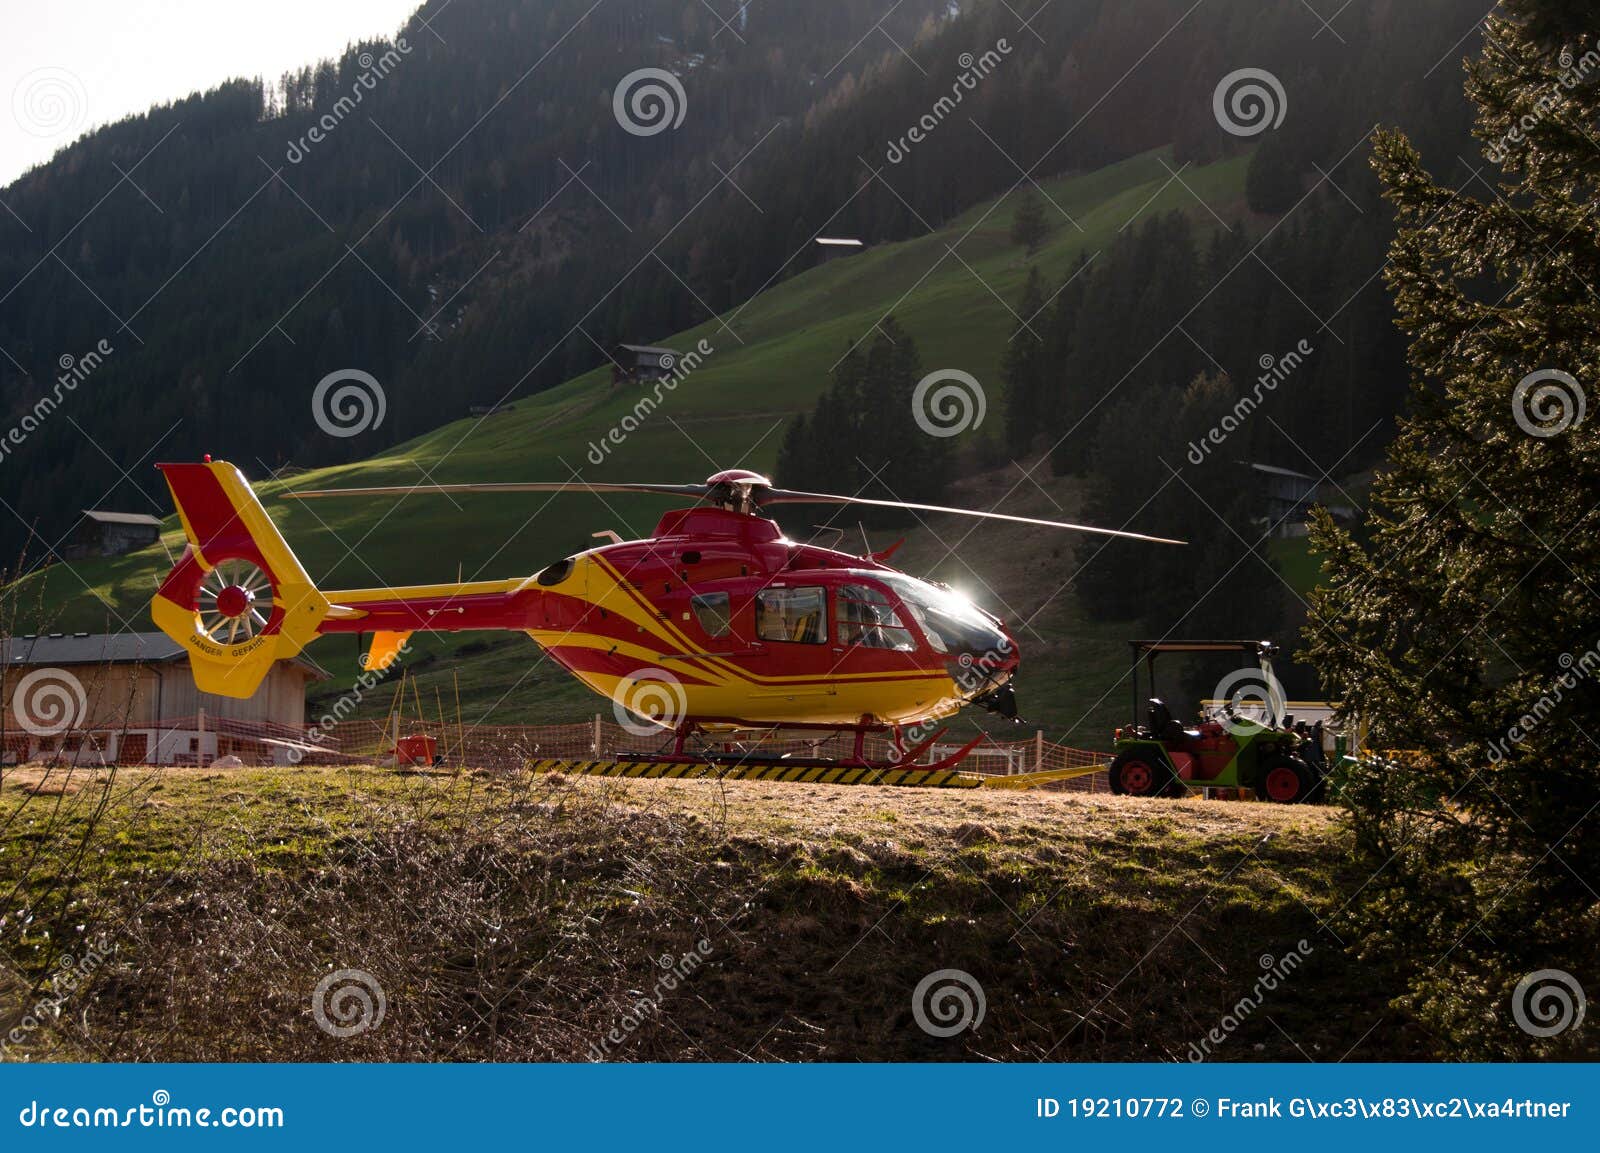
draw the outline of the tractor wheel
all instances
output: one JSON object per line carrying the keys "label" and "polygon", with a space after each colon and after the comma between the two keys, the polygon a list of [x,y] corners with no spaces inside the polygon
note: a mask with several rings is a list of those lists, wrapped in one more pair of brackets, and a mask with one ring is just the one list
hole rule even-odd
{"label": "tractor wheel", "polygon": [[1321,781],[1315,770],[1299,757],[1284,757],[1268,763],[1264,766],[1259,793],[1264,799],[1277,803],[1302,803],[1310,800],[1320,787]]}
{"label": "tractor wheel", "polygon": [[1167,795],[1174,777],[1170,767],[1163,759],[1154,758],[1145,753],[1130,751],[1119,755],[1111,764],[1108,771],[1111,791],[1118,795],[1149,797]]}

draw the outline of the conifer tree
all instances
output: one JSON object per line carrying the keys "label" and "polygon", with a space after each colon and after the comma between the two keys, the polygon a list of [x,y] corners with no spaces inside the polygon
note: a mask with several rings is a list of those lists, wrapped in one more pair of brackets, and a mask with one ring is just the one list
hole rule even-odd
{"label": "conifer tree", "polygon": [[1043,203],[1031,189],[1023,192],[1019,199],[1010,234],[1012,242],[1023,247],[1027,256],[1032,258],[1049,232],[1049,224],[1046,218]]}
{"label": "conifer tree", "polygon": [[1002,378],[1006,400],[1005,437],[1007,446],[1015,453],[1024,454],[1042,431],[1041,422],[1046,356],[1043,338],[1048,331],[1046,317],[1041,315],[1044,306],[1042,281],[1037,267],[1031,267],[1018,308],[1019,321],[1002,356]]}
{"label": "conifer tree", "polygon": [[1485,196],[1435,181],[1405,135],[1379,132],[1374,164],[1399,222],[1387,275],[1402,329],[1410,338],[1413,402],[1373,490],[1365,544],[1320,514],[1313,532],[1327,574],[1313,598],[1307,646],[1331,696],[1365,727],[1369,748],[1392,751],[1392,761],[1364,760],[1342,785],[1362,873],[1346,912],[1358,955],[1397,966],[1410,983],[1402,1007],[1423,1020],[1443,1051],[1468,1058],[1600,1053],[1595,1024],[1573,1028],[1574,994],[1565,988],[1567,1028],[1552,1031],[1540,1011],[1560,1008],[1561,989],[1540,1003],[1525,980],[1549,982],[1548,969],[1592,981],[1600,935],[1600,417],[1583,411],[1600,397],[1600,156],[1600,46],[1570,5],[1510,0],[1485,23],[1483,55],[1468,65],[1467,93],[1476,107],[1476,133],[1500,178]]}

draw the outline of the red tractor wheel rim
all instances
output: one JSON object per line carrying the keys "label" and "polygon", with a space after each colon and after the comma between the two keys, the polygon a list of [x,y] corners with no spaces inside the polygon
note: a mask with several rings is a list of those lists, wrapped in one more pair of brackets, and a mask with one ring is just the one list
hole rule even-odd
{"label": "red tractor wheel rim", "polygon": [[1129,794],[1141,794],[1150,791],[1154,777],[1152,770],[1143,761],[1128,761],[1122,766],[1121,777],[1124,788]]}
{"label": "red tractor wheel rim", "polygon": [[1274,801],[1290,801],[1298,795],[1300,788],[1300,779],[1291,769],[1280,766],[1272,769],[1268,772],[1265,782],[1266,793]]}

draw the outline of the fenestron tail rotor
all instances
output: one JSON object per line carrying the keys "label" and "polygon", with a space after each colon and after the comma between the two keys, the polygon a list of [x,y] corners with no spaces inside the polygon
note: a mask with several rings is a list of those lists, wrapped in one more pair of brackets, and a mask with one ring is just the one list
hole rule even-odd
{"label": "fenestron tail rotor", "polygon": [[712,475],[704,484],[667,484],[570,481],[388,486],[294,491],[285,495],[296,498],[445,494],[624,492],[694,497],[747,515],[769,505],[791,503],[814,503],[894,508],[1046,527],[1150,543],[1183,545],[1185,541],[1133,532],[1100,528],[1081,524],[939,505],[775,488],[767,477],[745,470],[729,470]]}
{"label": "fenestron tail rotor", "polygon": [[270,577],[263,569],[248,560],[231,559],[223,561],[211,570],[200,583],[196,608],[199,618],[199,631],[217,644],[233,645],[251,640],[267,626],[273,610],[273,597]]}

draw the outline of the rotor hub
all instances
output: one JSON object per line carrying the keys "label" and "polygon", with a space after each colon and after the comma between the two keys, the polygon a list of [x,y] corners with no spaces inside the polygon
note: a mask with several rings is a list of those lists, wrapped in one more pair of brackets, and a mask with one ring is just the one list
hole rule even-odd
{"label": "rotor hub", "polygon": [[240,617],[249,609],[255,598],[254,592],[238,584],[230,584],[219,591],[216,598],[216,609],[221,615],[230,619]]}
{"label": "rotor hub", "polygon": [[718,472],[707,478],[705,499],[717,506],[746,515],[754,514],[762,502],[757,492],[771,489],[771,481],[763,475],[748,470],[734,469]]}
{"label": "rotor hub", "polygon": [[257,565],[246,559],[229,559],[221,562],[207,574],[196,591],[196,629],[215,644],[230,645],[251,641],[268,628],[274,613],[272,582],[270,576]]}

